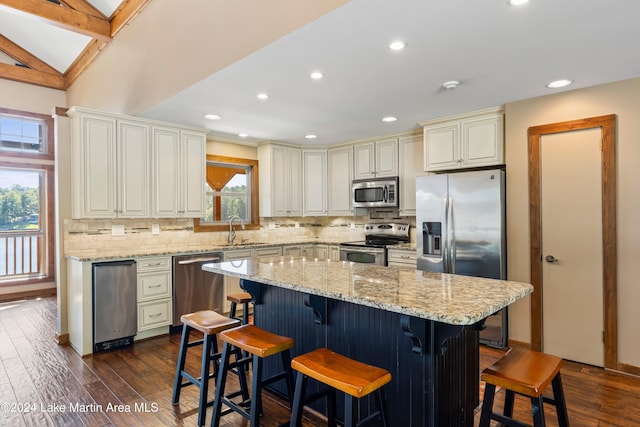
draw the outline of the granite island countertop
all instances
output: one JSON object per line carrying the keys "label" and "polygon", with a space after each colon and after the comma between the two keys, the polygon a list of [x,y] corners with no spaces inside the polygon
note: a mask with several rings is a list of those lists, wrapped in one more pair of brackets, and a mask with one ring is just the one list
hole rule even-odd
{"label": "granite island countertop", "polygon": [[532,292],[533,286],[525,283],[395,268],[343,261],[313,260],[296,257],[275,257],[270,259],[234,261],[203,264],[203,270],[237,277],[266,284],[417,317],[455,325],[472,325]]}

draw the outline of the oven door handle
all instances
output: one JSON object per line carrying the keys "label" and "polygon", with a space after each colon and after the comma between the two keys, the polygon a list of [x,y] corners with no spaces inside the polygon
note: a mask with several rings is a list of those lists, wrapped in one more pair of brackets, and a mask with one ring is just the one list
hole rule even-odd
{"label": "oven door handle", "polygon": [[358,248],[341,246],[340,249],[341,251],[359,253],[381,254],[384,253],[384,249],[380,248],[374,248],[356,247]]}

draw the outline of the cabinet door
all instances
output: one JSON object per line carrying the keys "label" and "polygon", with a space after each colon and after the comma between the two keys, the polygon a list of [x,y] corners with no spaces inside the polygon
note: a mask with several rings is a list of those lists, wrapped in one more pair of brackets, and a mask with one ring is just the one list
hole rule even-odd
{"label": "cabinet door", "polygon": [[423,173],[423,142],[419,135],[400,138],[398,142],[399,146],[399,178],[400,182],[399,187],[400,192],[399,207],[399,211],[400,215],[412,216],[416,215],[416,176]]}
{"label": "cabinet door", "polygon": [[165,127],[152,127],[152,159],[153,163],[152,170],[153,191],[152,200],[153,205],[152,214],[155,217],[169,217],[174,218],[178,216],[179,206],[179,194],[180,172],[179,164],[180,152],[180,135],[177,129]]}
{"label": "cabinet door", "polygon": [[340,259],[340,250],[339,246],[334,245],[330,245],[332,246],[329,246],[329,256],[330,260],[335,261],[339,261]]}
{"label": "cabinet door", "polygon": [[329,258],[329,247],[328,245],[324,245],[318,244],[319,245],[315,245],[315,250],[314,257],[318,259],[319,260],[325,260]]}
{"label": "cabinet door", "polygon": [[394,138],[386,140],[376,141],[375,146],[375,177],[398,176],[398,140]]}
{"label": "cabinet door", "polygon": [[303,246],[284,246],[283,249],[283,255],[286,256],[303,256],[304,250]]}
{"label": "cabinet door", "polygon": [[117,146],[118,216],[124,218],[149,217],[149,199],[150,191],[149,184],[150,178],[149,163],[150,148],[149,135],[149,126],[140,122],[118,120],[117,127],[118,131]]}
{"label": "cabinet door", "polygon": [[272,212],[272,216],[287,216],[289,211],[288,206],[289,181],[288,162],[288,153],[286,148],[274,146],[271,150],[271,194],[272,198],[271,202]]}
{"label": "cabinet door", "polygon": [[74,218],[114,218],[116,214],[117,197],[116,182],[116,119],[104,116],[85,114],[79,114],[75,120],[73,144],[74,190],[73,198]]}
{"label": "cabinet door", "polygon": [[352,197],[353,163],[352,159],[353,155],[353,146],[328,150],[327,198],[328,200],[328,214],[331,216],[338,216],[353,215],[352,202]]}
{"label": "cabinet door", "polygon": [[502,115],[495,115],[475,118],[475,119],[464,120],[461,127],[462,135],[462,148],[464,161],[463,165],[470,167],[501,164],[503,163],[503,124]]}
{"label": "cabinet door", "polygon": [[374,141],[369,143],[366,143],[354,145],[354,179],[366,179],[375,177],[375,145]]}
{"label": "cabinet door", "polygon": [[460,167],[461,156],[459,152],[459,127],[458,122],[439,125],[424,127],[424,151],[425,159],[424,168],[426,171],[447,169],[451,169]]}
{"label": "cabinet door", "polygon": [[302,216],[302,205],[303,207],[302,198],[303,189],[302,180],[303,175],[302,166],[302,159],[301,150],[297,149],[288,149],[287,152],[289,171],[289,177],[288,204],[287,215],[292,216]]}
{"label": "cabinet door", "polygon": [[181,194],[180,200],[181,204],[179,210],[180,216],[195,218],[202,218],[205,214],[205,196],[206,164],[206,138],[204,134],[200,133],[185,131],[181,131],[181,170],[180,177],[181,179],[179,187]]}
{"label": "cabinet door", "polygon": [[327,166],[326,162],[327,150],[306,150],[302,152],[303,158],[303,198],[304,204],[303,215],[308,216],[322,216],[327,215],[327,204],[326,202],[327,196],[326,184]]}

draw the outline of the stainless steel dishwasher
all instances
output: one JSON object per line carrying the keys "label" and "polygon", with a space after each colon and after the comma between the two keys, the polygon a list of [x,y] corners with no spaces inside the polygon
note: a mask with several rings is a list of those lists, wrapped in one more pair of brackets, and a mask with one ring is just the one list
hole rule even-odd
{"label": "stainless steel dishwasher", "polygon": [[223,291],[224,284],[222,275],[202,271],[202,264],[221,261],[224,257],[222,252],[197,254],[173,256],[173,327],[181,326],[180,317],[184,314],[202,310],[212,310],[223,313]]}
{"label": "stainless steel dishwasher", "polygon": [[94,352],[112,349],[131,345],[137,330],[137,301],[136,297],[137,273],[135,260],[125,260],[121,261],[92,263],[93,282],[93,336]]}

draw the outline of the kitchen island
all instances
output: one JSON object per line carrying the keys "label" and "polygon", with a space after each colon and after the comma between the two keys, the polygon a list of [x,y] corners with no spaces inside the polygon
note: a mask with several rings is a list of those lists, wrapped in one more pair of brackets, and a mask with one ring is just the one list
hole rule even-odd
{"label": "kitchen island", "polygon": [[[479,352],[478,331],[486,317],[532,292],[532,286],[524,283],[374,266],[368,264],[289,257],[204,264],[203,270],[242,278],[240,285],[254,296],[254,324],[276,333],[292,337],[296,341],[292,356],[325,347],[360,361],[384,368],[391,372],[392,381],[386,388],[389,416],[395,426],[473,426],[474,411],[479,401]],[[278,370],[277,361],[265,360],[265,370]],[[372,403],[364,399],[360,406],[364,413]],[[324,412],[324,402],[319,402],[312,408]],[[284,388],[273,387],[275,392],[282,392]]]}

